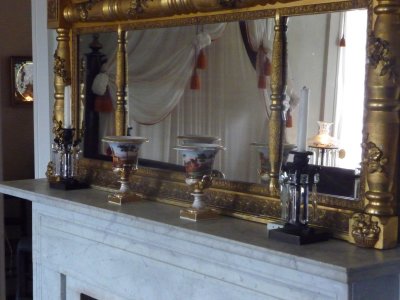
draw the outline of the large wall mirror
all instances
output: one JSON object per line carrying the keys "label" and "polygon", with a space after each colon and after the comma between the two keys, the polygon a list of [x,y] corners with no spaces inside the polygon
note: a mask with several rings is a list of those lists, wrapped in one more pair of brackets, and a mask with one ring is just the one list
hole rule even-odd
{"label": "large wall mirror", "polygon": [[[63,123],[65,86],[72,82],[73,105],[73,120],[76,127],[84,126],[83,146],[85,159],[81,160],[83,175],[93,186],[116,188],[106,147],[100,141],[102,136],[115,133],[147,136],[151,141],[142,148],[142,166],[130,181],[132,187],[149,199],[185,206],[190,200],[190,189],[186,186],[181,164],[173,147],[179,143],[177,136],[189,134],[216,136],[226,148],[214,166],[220,176],[207,191],[209,204],[221,210],[223,214],[260,222],[280,219],[279,176],[282,149],[297,143],[299,120],[304,120],[308,140],[319,134],[319,121],[333,124],[330,132],[336,139],[330,153],[336,154],[336,161],[320,159],[312,162],[323,164],[317,193],[311,194],[319,203],[314,212],[313,225],[331,228],[335,236],[355,243],[359,227],[375,229],[373,247],[380,249],[394,247],[397,242],[398,222],[398,198],[397,194],[399,122],[398,110],[400,69],[397,63],[400,46],[398,39],[398,4],[395,0],[381,1],[273,1],[260,0],[242,1],[203,1],[199,0],[177,1],[171,6],[164,1],[92,0],[64,0],[48,21],[49,27],[57,29],[57,49],[55,55],[55,98],[54,113],[55,127]],[[262,169],[259,150],[269,142],[270,162],[269,182]],[[307,117],[299,113],[303,98],[308,98],[309,109]]]}
{"label": "large wall mirror", "polygon": [[[215,167],[229,180],[263,184],[260,159],[262,149],[267,140],[270,98],[270,78],[268,72],[274,35],[274,19],[261,19],[248,21],[156,29],[137,30],[128,32],[127,54],[128,58],[128,122],[130,134],[148,137],[151,141],[142,147],[141,158],[156,162],[153,166],[164,166],[178,170],[182,162],[173,147],[179,142],[176,137],[188,134],[218,136],[227,149],[219,155]],[[288,145],[296,144],[296,128],[299,121],[298,106],[302,86],[310,89],[307,127],[308,139],[318,133],[317,121],[333,122],[332,134],[338,139],[338,148],[343,152],[335,151],[336,162],[325,168],[325,185],[321,192],[343,197],[349,200],[357,200],[358,170],[361,162],[362,123],[363,111],[367,24],[367,9],[350,11],[291,17],[288,23],[288,80],[286,104],[293,124],[287,124],[285,140]],[[115,86],[115,76],[117,32],[97,32],[79,34],[80,97],[86,106],[80,120],[85,122],[84,152],[86,157],[107,159],[107,147],[100,142],[102,136],[114,134]],[[199,66],[199,57],[203,54],[207,63]],[[344,178],[342,183],[332,179],[339,174]],[[347,187],[342,191],[345,181]]]}

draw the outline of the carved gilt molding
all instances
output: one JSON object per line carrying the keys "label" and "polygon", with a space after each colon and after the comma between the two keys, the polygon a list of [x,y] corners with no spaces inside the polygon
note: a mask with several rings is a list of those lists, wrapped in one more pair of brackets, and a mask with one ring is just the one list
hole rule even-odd
{"label": "carved gilt molding", "polygon": [[[250,184],[239,182],[235,182],[218,179],[214,179],[212,187],[206,190],[207,199],[207,204],[220,210],[222,214],[256,222],[265,223],[269,221],[279,222],[281,211],[280,201],[278,197],[273,197],[268,194],[268,187],[257,184]],[[130,181],[131,187],[136,191],[144,195],[146,199],[185,207],[191,205],[191,189],[185,184],[184,177],[184,173],[140,167],[135,175],[131,176]],[[341,239],[348,240],[349,226],[349,221],[354,212],[352,208],[344,209],[344,207],[336,208],[325,205],[318,200],[318,204],[316,214],[312,213],[310,217],[312,225],[333,229],[334,236]],[[80,170],[81,177],[89,181],[93,187],[113,191],[119,188],[116,175],[112,172],[111,163],[102,161],[91,161],[86,159],[81,161]],[[361,201],[346,201],[349,203],[356,203]],[[253,193],[249,191],[256,190],[261,193]]]}
{"label": "carved gilt molding", "polygon": [[[222,22],[237,20],[271,17],[275,15],[278,8],[282,16],[311,14],[338,11],[357,8],[364,8],[368,7],[368,0],[360,0],[333,2],[312,3],[299,0],[217,0],[210,1],[192,0],[185,0],[181,1],[171,0],[166,1],[160,0],[92,0],[84,3],[72,3],[67,6],[63,12],[65,20],[72,24],[79,23],[96,23],[110,21],[138,21],[142,28],[149,28],[148,26],[156,27],[177,26],[177,25]],[[146,24],[142,23],[146,20]]]}
{"label": "carved gilt molding", "polygon": [[382,66],[379,75],[382,76],[388,75],[390,79],[392,79],[394,83],[399,83],[399,76],[398,72],[396,68],[396,57],[393,52],[388,41],[375,36],[374,34],[371,34],[369,38],[370,42],[368,49],[368,55],[369,63],[372,67],[376,69],[380,63]]}
{"label": "carved gilt molding", "polygon": [[66,59],[63,58],[57,55],[57,53],[55,53],[54,56],[54,66],[53,71],[54,69],[54,74],[62,79],[64,83],[68,83],[70,81],[70,77],[66,66],[67,62]]}
{"label": "carved gilt molding", "polygon": [[358,213],[353,215],[352,220],[353,218],[353,223],[351,229],[351,233],[356,245],[361,247],[368,248],[373,248],[379,239],[380,229],[377,221],[372,221],[372,217],[367,214]]}
{"label": "carved gilt molding", "polygon": [[366,166],[369,174],[378,173],[384,173],[385,171],[385,165],[387,165],[388,161],[388,160],[384,155],[382,149],[381,149],[374,143],[370,141],[362,144],[363,147],[366,154],[363,162]]}

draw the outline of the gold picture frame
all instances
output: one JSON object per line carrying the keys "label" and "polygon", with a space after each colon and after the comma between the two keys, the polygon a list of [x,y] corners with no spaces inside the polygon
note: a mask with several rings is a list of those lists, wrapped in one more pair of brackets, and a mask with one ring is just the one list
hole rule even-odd
{"label": "gold picture frame", "polygon": [[34,87],[33,84],[33,64],[32,57],[28,56],[12,56],[10,60],[11,62],[11,91],[12,95],[11,100],[12,105],[25,104],[29,104],[33,103],[34,99],[33,92]]}

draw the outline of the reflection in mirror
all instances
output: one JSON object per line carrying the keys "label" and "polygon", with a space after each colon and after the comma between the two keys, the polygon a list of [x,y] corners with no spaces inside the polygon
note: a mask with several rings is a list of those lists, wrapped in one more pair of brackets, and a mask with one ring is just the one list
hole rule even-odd
{"label": "reflection in mirror", "polygon": [[[141,157],[172,164],[181,165],[180,158],[172,148],[178,144],[177,135],[196,134],[221,137],[221,143],[228,149],[219,155],[214,167],[224,173],[227,179],[251,182],[260,182],[259,174],[260,164],[258,150],[250,143],[266,143],[269,99],[269,60],[273,37],[273,23],[269,20],[258,20],[223,24],[133,31],[128,33],[128,102],[130,134],[148,137],[150,142],[143,147]],[[297,108],[301,88],[306,85],[311,91],[307,125],[308,139],[318,133],[317,121],[334,122],[332,133],[340,142],[339,148],[345,150],[347,158],[354,157],[351,163],[341,164],[345,160],[336,159],[336,166],[351,169],[357,168],[361,159],[361,131],[364,95],[364,75],[347,73],[352,70],[363,70],[364,67],[349,65],[354,60],[349,52],[355,52],[363,65],[366,57],[353,49],[353,45],[362,45],[355,37],[366,37],[366,16],[365,12],[360,28],[351,23],[354,18],[346,13],[325,14],[290,18],[288,26],[288,44],[289,70],[286,107],[293,118],[293,127],[286,128],[286,143],[296,145],[296,128],[298,123]],[[95,139],[91,145],[85,142],[84,146],[96,151],[85,149],[85,155],[98,158],[95,153],[107,154],[107,148],[98,142],[99,137],[112,134],[114,129],[113,111],[115,94],[115,59],[116,33],[99,33],[103,55],[99,54],[99,43],[93,50],[93,34],[80,35],[80,56],[96,61],[94,68],[88,62],[85,123],[86,127],[85,140]],[[343,135],[351,127],[353,131],[350,143]],[[97,129],[88,130],[93,118],[97,118]],[[341,47],[339,42],[343,34],[346,40],[346,47]],[[91,89],[95,75],[100,72],[105,76],[98,76]],[[361,81],[357,83],[348,80],[357,78]],[[357,27],[359,31],[355,33],[349,31]],[[356,133],[358,142],[354,142]]]}
{"label": "reflection in mirror", "polygon": [[294,87],[297,91],[304,85],[311,89],[310,111],[308,121],[308,139],[318,134],[318,121],[331,122],[333,127],[330,132],[338,141],[338,147],[346,151],[344,159],[336,159],[335,166],[344,168],[353,169],[360,167],[364,94],[367,22],[367,10],[356,10],[347,12],[297,17],[290,18],[288,26],[288,48],[289,62],[292,72]]}
{"label": "reflection in mirror", "polygon": [[[360,172],[364,93],[367,25],[367,10],[356,10],[347,12],[298,17],[291,18],[288,27],[288,59],[292,74],[293,89],[298,90],[304,85],[311,89],[311,95],[307,125],[309,151],[314,152],[313,163],[324,166],[321,171],[321,181],[318,186],[319,192],[344,196],[351,198],[358,198]],[[289,140],[295,140],[295,131],[287,130]],[[294,111],[294,123],[298,122]]]}
{"label": "reflection in mirror", "polygon": [[[198,27],[187,27],[128,32],[129,79],[129,122],[132,127],[131,134],[149,137],[151,142],[142,149],[142,157],[181,165],[181,161],[173,147],[177,145],[177,135],[196,134],[216,136],[221,138],[221,143],[229,150],[222,154],[215,163],[215,168],[226,174],[229,179],[248,181],[258,181],[258,156],[255,150],[250,148],[250,144],[255,141],[266,142],[267,114],[266,108],[267,90],[258,89],[258,76],[246,50],[238,22]],[[113,130],[113,113],[100,112],[100,132],[109,132]],[[112,53],[107,55],[109,61],[103,66],[111,79],[113,76],[115,60]],[[197,66],[196,55],[203,49],[207,60],[207,66],[203,69]],[[115,94],[110,83],[109,88],[111,94]]]}

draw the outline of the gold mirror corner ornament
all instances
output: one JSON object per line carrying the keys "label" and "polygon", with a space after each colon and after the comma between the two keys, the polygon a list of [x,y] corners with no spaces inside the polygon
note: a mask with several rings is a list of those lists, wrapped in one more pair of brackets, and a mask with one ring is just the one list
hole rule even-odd
{"label": "gold mirror corner ornament", "polygon": [[362,213],[357,213],[352,216],[349,223],[350,233],[350,237],[349,242],[353,243],[358,246],[364,248],[387,249],[393,248],[397,246],[398,227],[399,225],[398,220],[398,216],[385,217]]}
{"label": "gold mirror corner ornament", "polygon": [[55,29],[63,27],[64,28],[68,28],[70,25],[66,18],[64,16],[64,10],[67,6],[69,2],[69,0],[47,0],[47,27],[50,29]]}

